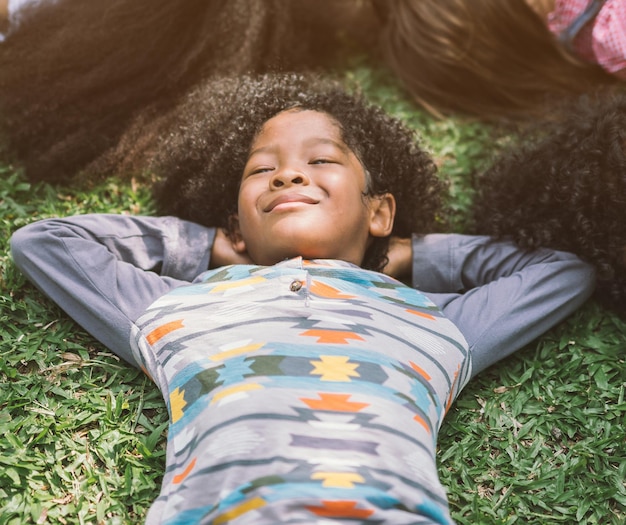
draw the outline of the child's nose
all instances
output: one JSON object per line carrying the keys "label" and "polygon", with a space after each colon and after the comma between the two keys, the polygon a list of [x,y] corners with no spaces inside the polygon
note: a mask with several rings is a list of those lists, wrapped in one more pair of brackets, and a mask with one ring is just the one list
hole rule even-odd
{"label": "child's nose", "polygon": [[280,188],[284,186],[295,185],[306,185],[310,183],[308,176],[304,173],[296,169],[287,167],[276,170],[270,182],[271,186],[274,188]]}

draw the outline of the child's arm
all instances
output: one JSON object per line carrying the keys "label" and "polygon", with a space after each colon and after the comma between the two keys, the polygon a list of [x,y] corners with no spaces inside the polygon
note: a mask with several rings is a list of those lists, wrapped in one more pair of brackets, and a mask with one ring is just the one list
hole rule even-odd
{"label": "child's arm", "polygon": [[18,230],[11,239],[12,254],[16,265],[30,280],[93,336],[126,361],[135,364],[129,345],[130,331],[133,323],[153,301],[173,288],[186,284],[207,268],[215,230],[170,217],[137,217],[101,214],[77,216],[64,219],[50,219],[37,222]]}
{"label": "child's arm", "polygon": [[544,249],[531,252],[523,251],[511,243],[492,241],[489,237],[457,235],[428,235],[413,238],[413,284],[431,298],[457,326],[468,340],[473,357],[473,374],[477,373],[519,349],[566,318],[586,301],[594,290],[594,269],[573,254]]}

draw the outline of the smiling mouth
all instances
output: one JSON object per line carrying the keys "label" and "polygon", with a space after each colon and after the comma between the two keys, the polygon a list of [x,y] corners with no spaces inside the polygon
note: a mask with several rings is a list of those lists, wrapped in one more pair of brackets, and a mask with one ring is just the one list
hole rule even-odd
{"label": "smiling mouth", "polygon": [[302,204],[310,205],[317,204],[319,201],[308,196],[300,194],[285,194],[279,196],[272,200],[268,206],[264,210],[264,212],[270,212],[276,209],[285,209],[295,207]]}

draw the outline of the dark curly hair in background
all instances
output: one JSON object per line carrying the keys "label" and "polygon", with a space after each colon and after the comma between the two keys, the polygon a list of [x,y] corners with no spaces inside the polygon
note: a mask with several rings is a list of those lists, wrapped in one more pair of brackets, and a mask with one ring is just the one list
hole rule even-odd
{"label": "dark curly hair in background", "polygon": [[[212,75],[267,72],[278,69],[291,71],[333,64],[350,45],[368,47],[376,20],[366,12],[350,25],[356,7],[353,3],[321,0],[56,0],[27,4],[20,11],[20,20],[0,47],[0,131],[3,141],[2,157],[22,166],[29,180],[67,181],[79,173],[104,174],[145,168],[141,148],[153,132],[152,121],[177,104],[180,97]],[[141,119],[131,140],[118,147],[120,138],[137,118]]]}
{"label": "dark curly hair in background", "polygon": [[[339,125],[344,142],[351,148],[371,176],[370,194],[392,193],[397,201],[397,212],[392,235],[408,238],[413,232],[432,231],[441,208],[444,184],[437,177],[436,168],[429,155],[419,147],[415,133],[397,119],[391,117],[380,108],[367,102],[362,95],[349,93],[340,83],[311,76],[284,74],[221,79],[207,84],[190,95],[177,111],[178,129],[166,140],[156,164],[156,172],[164,178],[155,191],[158,213],[174,215],[204,225],[228,228],[228,218],[237,211],[237,200],[240,182],[253,140],[265,122],[282,111],[293,108],[323,112],[331,116]],[[380,270],[386,262],[388,239],[377,239],[365,255],[364,268]]]}
{"label": "dark curly hair in background", "polygon": [[539,137],[499,158],[479,180],[479,196],[475,204],[476,229],[479,233],[511,237],[522,247],[532,248],[546,246],[575,253],[594,265],[598,274],[598,299],[622,312],[626,310],[626,93],[584,97],[569,110],[565,118],[544,128]]}

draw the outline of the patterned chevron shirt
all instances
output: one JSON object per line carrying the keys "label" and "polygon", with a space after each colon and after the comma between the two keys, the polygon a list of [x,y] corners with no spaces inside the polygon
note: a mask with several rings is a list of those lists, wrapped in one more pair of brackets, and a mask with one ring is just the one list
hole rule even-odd
{"label": "patterned chevron shirt", "polygon": [[165,474],[161,492],[148,513],[148,524],[329,524],[334,523],[451,524],[445,491],[438,479],[435,458],[436,436],[447,409],[472,374],[466,341],[458,330],[425,295],[386,276],[340,261],[294,259],[269,267],[238,265],[205,272],[191,285],[177,288],[154,302],[135,324],[132,343],[135,357],[163,392],[170,414]]}

